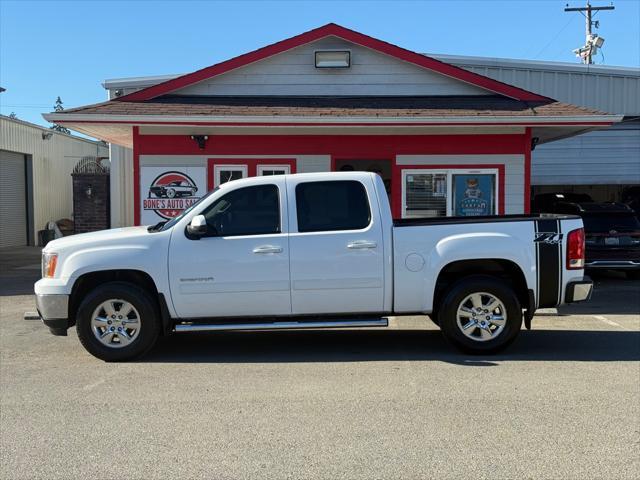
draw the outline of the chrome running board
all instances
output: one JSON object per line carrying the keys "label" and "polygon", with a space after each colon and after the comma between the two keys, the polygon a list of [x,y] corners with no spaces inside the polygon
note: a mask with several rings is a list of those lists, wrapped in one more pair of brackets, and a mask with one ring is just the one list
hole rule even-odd
{"label": "chrome running board", "polygon": [[388,318],[373,318],[358,320],[356,319],[350,320],[314,321],[286,321],[266,323],[206,324],[193,323],[183,324],[177,324],[173,330],[176,332],[226,331],[247,330],[269,330],[292,329],[312,329],[335,328],[377,327],[388,327]]}

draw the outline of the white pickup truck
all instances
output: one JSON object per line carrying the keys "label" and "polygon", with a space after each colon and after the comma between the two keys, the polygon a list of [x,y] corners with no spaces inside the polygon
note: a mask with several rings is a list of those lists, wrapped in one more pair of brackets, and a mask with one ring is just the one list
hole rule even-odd
{"label": "white pickup truck", "polygon": [[256,177],[224,183],[170,222],[77,235],[50,242],[43,251],[43,278],[34,285],[39,316],[55,335],[64,335],[75,324],[80,341],[91,354],[106,361],[121,361],[140,356],[150,350],[159,336],[176,332],[386,326],[389,316],[429,315],[452,344],[469,353],[493,353],[511,344],[521,329],[523,318],[528,329],[535,309],[589,299],[593,284],[584,274],[584,234],[581,218],[569,216],[519,216],[440,218],[393,220],[384,183],[375,173],[343,172]]}

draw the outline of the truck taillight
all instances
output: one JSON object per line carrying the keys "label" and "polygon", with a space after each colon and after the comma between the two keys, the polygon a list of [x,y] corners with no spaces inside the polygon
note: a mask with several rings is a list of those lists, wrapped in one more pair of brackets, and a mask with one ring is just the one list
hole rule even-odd
{"label": "truck taillight", "polygon": [[566,266],[568,270],[576,269],[580,269],[584,268],[585,262],[585,237],[584,228],[579,228],[568,233],[567,240]]}

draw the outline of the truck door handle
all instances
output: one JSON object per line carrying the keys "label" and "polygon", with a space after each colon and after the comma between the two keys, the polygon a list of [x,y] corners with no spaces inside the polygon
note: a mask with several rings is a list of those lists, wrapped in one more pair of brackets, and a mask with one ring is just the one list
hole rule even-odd
{"label": "truck door handle", "polygon": [[360,240],[356,241],[354,241],[348,244],[346,248],[353,249],[373,249],[377,247],[377,243],[372,241]]}
{"label": "truck door handle", "polygon": [[253,253],[258,254],[282,253],[283,250],[282,247],[270,245],[262,245],[264,246],[259,246],[253,249]]}

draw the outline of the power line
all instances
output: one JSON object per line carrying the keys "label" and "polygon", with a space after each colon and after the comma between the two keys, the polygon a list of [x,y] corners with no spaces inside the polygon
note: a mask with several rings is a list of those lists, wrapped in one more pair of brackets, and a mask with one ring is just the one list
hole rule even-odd
{"label": "power line", "polygon": [[554,36],[533,58],[535,59],[539,57],[551,44],[555,42],[555,41],[564,30],[572,23],[575,18],[575,17],[572,16],[566,23]]}

